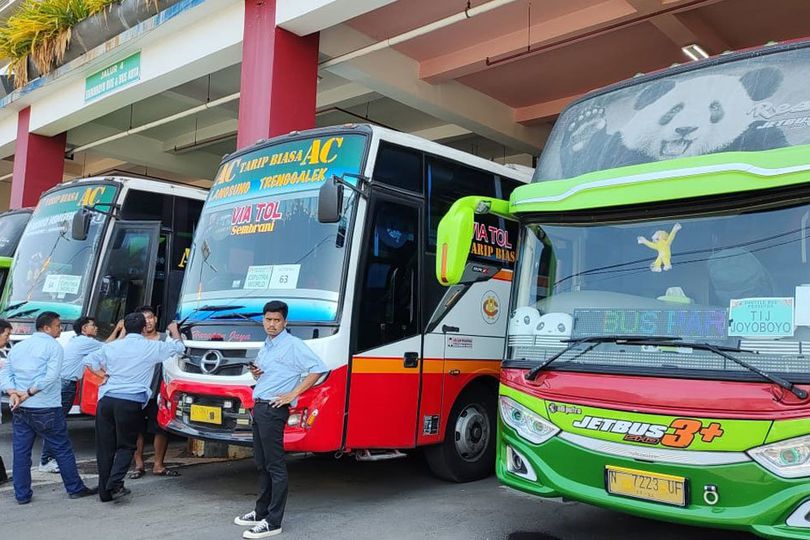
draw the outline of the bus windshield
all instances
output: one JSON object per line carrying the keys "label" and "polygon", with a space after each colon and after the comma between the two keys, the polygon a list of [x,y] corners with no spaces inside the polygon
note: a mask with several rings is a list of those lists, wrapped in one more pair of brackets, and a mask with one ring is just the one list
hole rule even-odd
{"label": "bus windshield", "polygon": [[281,299],[291,305],[294,320],[313,322],[328,322],[336,320],[356,197],[350,189],[345,189],[341,221],[333,224],[321,224],[317,217],[319,186],[333,175],[359,174],[367,142],[364,134],[301,139],[262,148],[227,162],[221,168],[202,214],[185,275],[179,313],[182,318],[198,313],[197,319],[217,319],[231,316],[225,310],[255,317],[269,299]]}
{"label": "bus windshield", "polygon": [[81,241],[73,239],[70,232],[73,215],[84,205],[97,204],[102,211],[108,211],[118,189],[114,185],[82,184],[51,191],[40,200],[19,243],[13,263],[2,316],[8,318],[33,318],[42,311],[50,310],[59,313],[63,321],[73,320],[81,315],[94,269],[103,230],[108,218],[102,213],[93,213],[87,237]]}
{"label": "bus windshield", "polygon": [[605,336],[673,337],[685,344],[680,348],[604,343],[591,347],[575,347],[553,363],[549,369],[571,368],[580,371],[600,370],[669,375],[698,371],[711,378],[756,376],[710,351],[687,347],[689,342],[743,349],[734,355],[767,372],[780,373],[793,382],[810,379],[806,357],[810,344],[810,204],[806,201],[766,210],[656,220],[569,224],[526,223],[522,233],[523,246],[508,332],[509,358],[541,362],[561,350],[572,340]]}
{"label": "bus windshield", "polygon": [[561,114],[544,148],[533,181],[569,178],[596,171],[677,158],[733,151],[756,151],[810,144],[810,102],[807,98],[807,86],[810,81],[810,43],[768,47],[751,55],[723,57],[668,71],[665,76],[651,76],[597,93],[573,104]]}
{"label": "bus windshield", "polygon": [[11,212],[0,215],[0,257],[13,257],[17,246],[25,228],[31,216],[30,212]]}

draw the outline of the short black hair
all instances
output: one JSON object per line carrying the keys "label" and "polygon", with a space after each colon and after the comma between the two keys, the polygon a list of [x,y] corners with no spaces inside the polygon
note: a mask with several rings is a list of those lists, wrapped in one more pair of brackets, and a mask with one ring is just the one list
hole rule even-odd
{"label": "short black hair", "polygon": [[52,324],[56,320],[60,318],[60,316],[58,313],[51,311],[43,311],[37,318],[35,324],[36,329],[39,330],[43,328]]}
{"label": "short black hair", "polygon": [[96,320],[94,317],[82,316],[74,322],[73,327],[74,331],[76,335],[81,335],[83,326],[91,322],[95,324]]}
{"label": "short black hair", "polygon": [[285,302],[279,301],[270,301],[264,305],[263,312],[263,316],[270,312],[275,313],[280,313],[286,321],[288,314],[288,306]]}
{"label": "short black hair", "polygon": [[155,310],[152,306],[148,305],[144,305],[135,309],[134,312],[140,313],[144,313],[146,312],[150,313],[154,316],[156,316],[157,315]]}
{"label": "short black hair", "polygon": [[136,311],[138,312],[131,313],[125,316],[124,321],[124,328],[127,334],[141,334],[145,328],[146,322],[145,317],[141,311]]}
{"label": "short black hair", "polygon": [[0,333],[1,333],[7,329],[13,329],[11,323],[4,319],[0,319]]}

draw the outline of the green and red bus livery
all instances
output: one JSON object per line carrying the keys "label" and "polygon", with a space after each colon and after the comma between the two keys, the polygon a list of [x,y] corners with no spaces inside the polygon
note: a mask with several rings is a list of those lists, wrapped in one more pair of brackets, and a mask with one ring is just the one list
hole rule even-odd
{"label": "green and red bus livery", "polygon": [[810,538],[810,178],[810,42],[802,41],[729,54],[633,79],[590,94],[569,106],[556,123],[531,184],[517,188],[508,201],[470,196],[456,202],[439,227],[437,275],[445,285],[463,282],[473,215],[487,212],[519,222],[518,252],[499,395],[498,477],[508,486],[542,497],[562,497],[647,517],[687,524],[744,530],[769,538]]}

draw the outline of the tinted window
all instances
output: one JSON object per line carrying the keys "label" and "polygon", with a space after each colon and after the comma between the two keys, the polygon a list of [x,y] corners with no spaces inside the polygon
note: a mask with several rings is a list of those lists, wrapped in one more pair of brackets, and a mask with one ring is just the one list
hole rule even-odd
{"label": "tinted window", "polygon": [[494,174],[476,170],[453,162],[432,157],[428,157],[426,161],[426,169],[425,173],[428,202],[427,229],[428,250],[435,251],[438,223],[454,202],[463,196],[474,195],[496,197]]}
{"label": "tinted window", "polygon": [[373,177],[375,181],[382,182],[391,186],[415,192],[422,192],[422,157],[420,153],[383,143],[380,147],[375,165]]}
{"label": "tinted window", "polygon": [[11,213],[0,215],[0,256],[12,257],[15,251],[20,238],[31,216],[29,212],[21,212],[19,213]]}
{"label": "tinted window", "polygon": [[170,226],[171,222],[173,201],[174,197],[169,195],[163,195],[159,193],[130,189],[127,193],[122,210],[122,218],[126,220],[138,220],[161,221],[164,226]]}
{"label": "tinted window", "polygon": [[362,351],[414,335],[418,332],[418,267],[419,241],[418,237],[419,211],[417,207],[388,201],[377,201],[370,225],[371,234],[368,243],[366,265],[361,283],[359,315],[358,349]]}

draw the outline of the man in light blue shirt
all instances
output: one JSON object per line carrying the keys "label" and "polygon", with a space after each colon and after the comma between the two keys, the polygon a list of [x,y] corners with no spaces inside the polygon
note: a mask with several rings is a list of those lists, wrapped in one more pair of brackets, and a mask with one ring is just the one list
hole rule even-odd
{"label": "man in light blue shirt", "polygon": [[95,371],[103,370],[106,374],[106,380],[99,388],[99,399],[96,416],[96,432],[97,462],[99,474],[99,497],[103,503],[131,493],[124,486],[124,478],[130,466],[136,447],[137,436],[142,430],[144,419],[143,409],[151,396],[150,386],[155,366],[174,354],[183,353],[184,347],[176,323],[168,324],[167,331],[173,340],[163,341],[148,340],[144,335],[146,323],[143,313],[131,313],[124,318],[125,337],[105,345],[99,350],[86,357],[85,364]]}
{"label": "man in light blue shirt", "polygon": [[[77,382],[82,376],[84,367],[83,361],[86,356],[102,347],[103,343],[96,339],[98,329],[94,318],[83,316],[76,320],[73,325],[75,335],[64,346],[64,353],[60,376],[61,380],[61,405],[63,413],[66,418],[74,403],[77,391]],[[48,447],[44,445],[39,467],[40,472],[46,472],[59,473],[59,468]],[[117,338],[119,333],[123,330],[122,322],[117,325],[107,341],[109,342]]]}
{"label": "man in light blue shirt", "polygon": [[33,493],[31,489],[31,453],[35,437],[39,435],[53,454],[59,467],[64,485],[71,498],[79,498],[96,493],[96,489],[87,488],[78,474],[75,458],[68,436],[66,421],[61,409],[61,395],[60,374],[63,358],[62,348],[56,340],[61,333],[61,323],[58,313],[47,311],[37,316],[36,325],[37,332],[11,349],[6,365],[0,374],[0,391],[7,393],[14,413],[13,422],[13,481],[16,501],[20,504],[26,504],[31,501]]}
{"label": "man in light blue shirt", "polygon": [[268,337],[258,355],[256,364],[251,365],[251,371],[258,380],[254,388],[253,431],[254,456],[259,473],[259,493],[254,510],[234,519],[234,524],[252,527],[243,533],[243,538],[252,539],[270,537],[281,533],[281,526],[288,490],[288,479],[283,444],[283,433],[289,414],[289,404],[295,405],[298,396],[315,384],[322,374],[330,371],[320,358],[300,339],[286,332],[288,308],[285,302],[273,301],[265,305],[263,311],[263,324]]}

